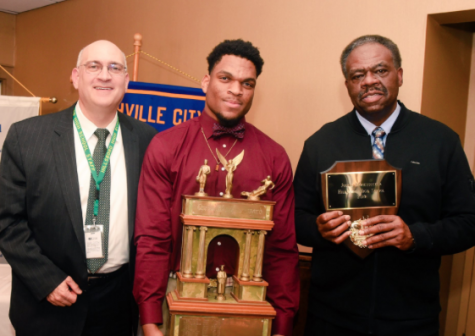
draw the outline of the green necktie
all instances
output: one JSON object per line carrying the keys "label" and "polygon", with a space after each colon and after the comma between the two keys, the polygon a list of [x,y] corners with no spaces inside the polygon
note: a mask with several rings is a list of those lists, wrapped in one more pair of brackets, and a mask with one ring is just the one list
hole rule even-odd
{"label": "green necktie", "polygon": [[[90,272],[94,273],[102,267],[106,263],[108,256],[109,217],[110,215],[110,197],[111,175],[111,164],[109,163],[103,180],[100,186],[98,215],[96,219],[96,224],[104,226],[102,235],[103,239],[102,244],[104,258],[87,259],[87,266]],[[93,159],[97,172],[99,172],[107,150],[106,145],[106,139],[109,134],[108,130],[99,128],[93,133],[98,137],[98,142],[94,150]],[[86,219],[86,225],[92,225],[94,216],[94,202],[96,198],[96,189],[95,182],[91,175],[90,187],[87,206]]]}

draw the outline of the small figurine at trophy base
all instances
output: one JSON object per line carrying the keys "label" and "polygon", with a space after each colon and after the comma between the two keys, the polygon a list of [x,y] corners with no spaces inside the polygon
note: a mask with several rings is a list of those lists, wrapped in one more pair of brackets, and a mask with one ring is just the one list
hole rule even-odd
{"label": "small figurine at trophy base", "polygon": [[217,294],[216,298],[218,301],[222,301],[226,300],[225,291],[227,276],[226,272],[224,270],[224,265],[222,265],[220,271],[218,271],[217,276]]}

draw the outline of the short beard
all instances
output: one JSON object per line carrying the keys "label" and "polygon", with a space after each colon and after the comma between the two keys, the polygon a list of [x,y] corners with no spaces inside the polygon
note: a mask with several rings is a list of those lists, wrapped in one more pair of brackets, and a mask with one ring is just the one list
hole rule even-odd
{"label": "short beard", "polygon": [[239,117],[231,119],[227,119],[222,115],[219,113],[215,113],[216,116],[220,125],[225,127],[229,127],[230,128],[236,126],[241,121],[243,117]]}

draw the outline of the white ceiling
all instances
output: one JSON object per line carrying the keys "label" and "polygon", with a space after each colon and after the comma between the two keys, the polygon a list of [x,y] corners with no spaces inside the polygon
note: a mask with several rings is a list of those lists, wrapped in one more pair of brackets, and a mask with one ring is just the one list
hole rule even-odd
{"label": "white ceiling", "polygon": [[31,10],[42,7],[54,4],[59,2],[66,1],[64,0],[0,0],[0,11],[13,14],[16,14]]}

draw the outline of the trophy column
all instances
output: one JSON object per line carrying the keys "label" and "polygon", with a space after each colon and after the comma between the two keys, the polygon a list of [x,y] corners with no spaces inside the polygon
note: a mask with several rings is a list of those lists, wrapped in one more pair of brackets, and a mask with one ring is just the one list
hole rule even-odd
{"label": "trophy column", "polygon": [[205,271],[204,267],[205,263],[205,243],[207,227],[202,226],[200,229],[199,247],[198,254],[198,263],[197,267],[196,278],[201,279],[205,278]]}
{"label": "trophy column", "polygon": [[253,281],[258,282],[262,281],[262,271],[263,259],[264,247],[266,231],[261,230],[260,232],[259,230],[259,238],[257,256],[255,270],[253,278]]}
{"label": "trophy column", "polygon": [[192,257],[193,243],[193,234],[196,229],[192,226],[186,226],[184,229],[186,233],[186,243],[184,251],[185,251],[185,261],[184,270],[182,276],[185,278],[191,278],[193,277],[191,261]]}
{"label": "trophy column", "polygon": [[253,233],[251,230],[248,230],[243,233],[246,234],[246,239],[244,256],[243,269],[242,274],[240,279],[243,281],[249,281],[250,278],[249,275],[250,258],[251,240]]}

